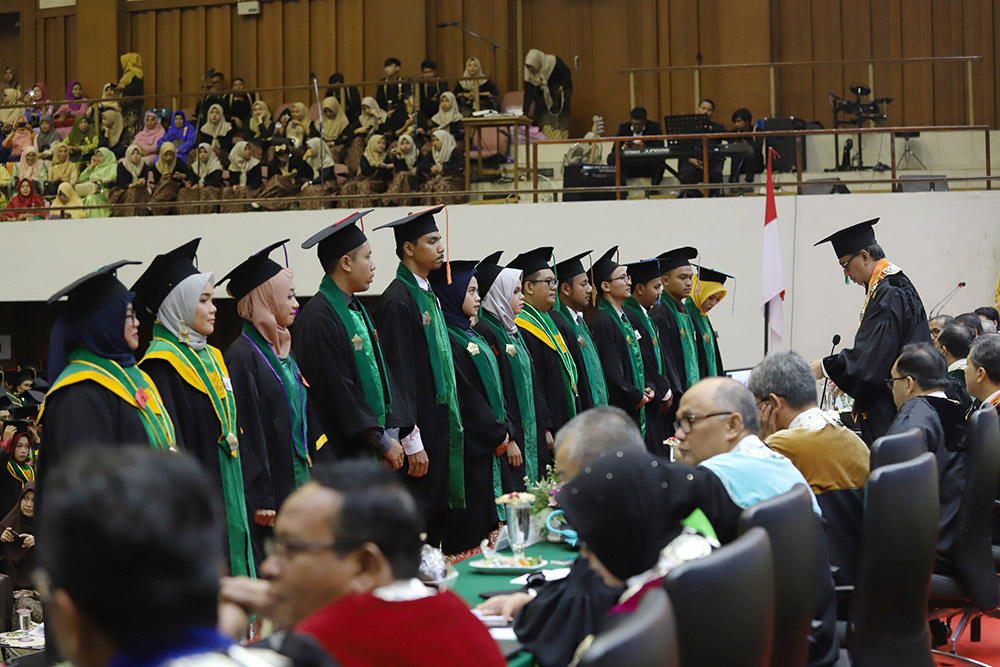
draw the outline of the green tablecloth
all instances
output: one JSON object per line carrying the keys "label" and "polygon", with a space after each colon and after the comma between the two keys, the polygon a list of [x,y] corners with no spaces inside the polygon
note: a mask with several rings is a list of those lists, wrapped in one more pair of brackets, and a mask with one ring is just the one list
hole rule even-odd
{"label": "green tablecloth", "polygon": [[[520,575],[512,574],[484,574],[473,570],[469,567],[469,563],[482,558],[481,554],[477,555],[455,564],[460,576],[455,582],[452,590],[461,597],[472,607],[478,604],[483,600],[478,595],[483,592],[496,591],[508,589],[512,591],[518,589],[516,585],[510,584],[510,580]],[[528,556],[539,556],[551,563],[545,569],[568,567],[567,561],[572,561],[577,557],[578,551],[567,546],[563,543],[552,543],[544,541],[525,549]],[[552,563],[553,560],[562,562]]]}

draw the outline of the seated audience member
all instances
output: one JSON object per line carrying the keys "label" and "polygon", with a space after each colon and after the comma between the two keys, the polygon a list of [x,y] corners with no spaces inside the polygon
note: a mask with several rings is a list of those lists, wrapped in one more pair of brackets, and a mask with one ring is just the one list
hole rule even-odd
{"label": "seated audience member", "polygon": [[36,213],[32,211],[18,211],[14,209],[44,209],[45,202],[42,196],[36,193],[31,181],[23,178],[18,184],[17,194],[10,199],[2,215],[2,220],[36,220],[42,218],[43,210]]}
{"label": "seated audience member", "polygon": [[54,196],[60,184],[66,182],[72,186],[77,183],[79,176],[79,165],[71,161],[69,149],[63,142],[53,146],[53,156],[49,168],[49,176],[45,192],[46,196]]}
{"label": "seated audience member", "polygon": [[[438,107],[443,94],[448,91],[448,84],[443,81],[424,81],[418,80],[417,85],[419,100],[419,113],[426,118],[430,118],[438,112]],[[420,66],[422,80],[438,78],[437,66],[434,60],[423,60]]]}
{"label": "seated audience member", "polygon": [[181,111],[175,111],[172,116],[171,125],[158,142],[158,152],[162,153],[163,145],[168,142],[172,144],[174,152],[179,162],[186,163],[188,154],[196,145],[196,137],[197,133],[193,125],[187,121],[186,115]]}
{"label": "seated audience member", "polygon": [[246,90],[246,81],[241,77],[234,77],[231,83],[232,91],[226,97],[226,108],[228,108],[228,119],[237,132],[245,132],[252,114],[252,105],[261,99],[258,93]]}
{"label": "seated audience member", "polygon": [[269,200],[293,197],[299,193],[304,182],[304,171],[302,161],[292,153],[289,140],[282,137],[273,139],[273,158],[268,164],[268,179],[263,189],[258,196],[261,200],[258,205],[270,211],[287,210],[291,207],[291,203],[287,201],[271,201]]}
{"label": "seated audience member", "polygon": [[[682,184],[693,184],[702,182],[704,173],[703,157],[699,148],[698,155],[679,161],[678,170],[679,178]],[[721,183],[725,158],[721,157],[710,157],[708,165],[709,183]],[[699,104],[695,113],[706,115],[710,121],[715,113],[715,103],[709,98],[704,98]],[[680,197],[702,197],[702,190],[693,189],[682,191]],[[725,132],[725,128],[721,123],[711,122],[711,128],[710,132]],[[714,189],[710,191],[710,196],[716,196],[719,191]]]}
{"label": "seated audience member", "polygon": [[[250,199],[257,195],[263,185],[262,170],[262,163],[253,153],[251,143],[242,140],[235,145],[229,156],[229,186],[223,190],[222,195],[223,199],[245,200]],[[221,212],[238,212],[246,210],[246,204],[224,204]]]}
{"label": "seated audience member", "polygon": [[165,215],[175,212],[175,208],[171,206],[155,206],[161,202],[175,202],[183,186],[194,183],[195,178],[191,170],[180,157],[172,143],[168,141],[161,144],[159,157],[151,171],[153,189],[150,201],[154,215]]}
{"label": "seated audience member", "polygon": [[284,123],[281,132],[282,136],[289,140],[293,148],[304,148],[306,140],[311,135],[311,122],[309,116],[308,108],[303,102],[295,102],[289,109],[290,115],[290,119]]}
{"label": "seated audience member", "polygon": [[343,163],[347,147],[354,135],[354,130],[358,127],[357,123],[352,123],[337,98],[332,95],[323,100],[322,111],[323,115],[321,137],[332,153],[335,162]]}
{"label": "seated audience member", "polygon": [[[340,192],[335,167],[335,161],[330,149],[320,137],[312,137],[307,140],[301,164],[302,176],[306,180],[301,189],[302,194],[307,197],[318,196],[332,196]],[[325,203],[319,201],[303,201],[300,206],[300,210],[317,210]]]}
{"label": "seated audience member", "polygon": [[389,113],[385,122],[382,127],[382,133],[390,144],[396,137],[420,131],[419,116],[416,104],[416,97],[412,94],[405,97],[402,105],[398,105],[393,111]]}
{"label": "seated audience member", "polygon": [[[48,170],[44,161],[39,158],[37,149],[31,144],[21,154],[19,162],[14,164],[11,173],[11,185],[23,179],[30,180],[36,192],[40,193],[44,192],[48,177]],[[15,193],[12,186],[9,193],[12,197]]]}
{"label": "seated audience member", "polygon": [[18,90],[13,88],[3,88],[2,105],[6,108],[0,108],[0,131],[6,134],[12,131],[15,123],[19,120],[23,120],[23,107],[17,106],[20,100],[20,94]]}
{"label": "seated audience member", "polygon": [[9,149],[12,157],[19,157],[30,147],[34,147],[35,135],[27,121],[22,116],[18,115],[17,119],[13,123],[13,131],[3,140],[2,145]]}
{"label": "seated audience member", "polygon": [[[151,451],[145,447],[108,448],[98,447],[74,454],[46,476],[38,557],[49,602],[46,610],[48,624],[65,658],[79,667],[113,665],[208,666],[282,664],[281,657],[263,649],[243,648],[217,630],[219,580],[218,565],[222,558],[218,512],[204,475],[194,458]],[[108,591],[128,591],[122,595],[108,595]]]}
{"label": "seated audience member", "polygon": [[500,94],[496,84],[483,75],[480,60],[475,57],[470,57],[466,62],[463,78],[458,81],[453,91],[458,101],[459,109],[464,117],[470,117],[474,111],[489,109],[499,109]]}
{"label": "seated audience member", "polygon": [[36,82],[33,86],[31,90],[27,91],[24,97],[24,101],[32,106],[27,106],[23,114],[33,128],[40,128],[41,119],[47,115],[50,119],[50,129],[51,127],[51,117],[54,111],[54,107],[50,103],[47,88],[43,82]]}
{"label": "seated audience member", "polygon": [[74,101],[87,99],[83,92],[82,86],[79,81],[73,80],[68,83],[65,90],[65,98],[66,102],[59,107],[56,111],[54,119],[56,127],[70,127],[74,126],[75,119],[79,116],[85,116],[89,110],[89,103]]}
{"label": "seated audience member", "polygon": [[1000,407],[1000,334],[989,334],[976,339],[970,349],[965,375],[967,391],[983,407]]}
{"label": "seated audience member", "polygon": [[367,152],[368,145],[373,136],[383,134],[388,116],[386,112],[382,110],[376,100],[370,97],[365,97],[361,103],[361,113],[358,126],[354,131],[354,137],[350,145],[345,159],[345,163],[351,176],[356,175],[360,168],[360,161],[363,154]]}
{"label": "seated audience member", "polygon": [[996,333],[1000,327],[1000,314],[996,308],[988,306],[984,306],[975,309],[974,313],[983,321],[983,333]]}
{"label": "seated audience member", "polygon": [[464,140],[464,127],[462,121],[463,117],[454,94],[446,91],[442,94],[438,111],[433,116],[427,116],[428,120],[424,127],[425,131],[432,134],[438,130],[444,130],[451,134],[456,140]]}
{"label": "seated audience member", "polygon": [[[464,187],[463,175],[464,171],[464,157],[461,149],[457,147],[455,138],[445,130],[436,130],[433,134],[432,143],[431,160],[424,159],[418,169],[425,181],[421,188],[421,192],[442,192],[461,191]],[[433,198],[433,203],[444,204],[457,204],[462,203],[464,197],[458,196]]]}
{"label": "seated audience member", "polygon": [[12,424],[6,427],[3,438],[0,443],[3,448],[3,455],[2,460],[5,465],[5,470],[0,471],[0,508],[12,509],[19,501],[25,484],[34,482],[35,474],[31,450],[32,434],[26,430],[18,433],[17,427]]}
{"label": "seated audience member", "polygon": [[52,117],[47,115],[41,117],[39,124],[39,131],[34,140],[35,147],[38,151],[39,157],[48,160],[52,159],[54,146],[62,141],[62,137],[58,131],[54,128]]}
{"label": "seated audience member", "polygon": [[[142,149],[133,143],[127,150],[124,158],[118,162],[116,181],[108,196],[109,204],[145,204],[149,202],[150,196],[148,185],[152,180],[152,167],[143,160]],[[127,217],[146,213],[145,207],[137,207],[117,210],[116,215]]]}
{"label": "seated audience member", "polygon": [[[756,503],[785,493],[798,484],[808,484],[803,475],[786,457],[769,449],[759,438],[759,417],[753,394],[744,386],[728,378],[707,378],[690,387],[682,396],[678,410],[675,437],[679,442],[674,453],[681,462],[695,464],[712,472],[721,480],[734,503],[744,509]],[[836,600],[830,568],[826,534],[821,524],[817,533],[817,574],[814,601],[814,617],[810,640],[808,666],[831,665],[838,661],[839,647],[836,632]],[[821,518],[818,504],[812,499],[818,522]]]}
{"label": "seated audience member", "polygon": [[78,208],[87,205],[79,195],[71,184],[63,181],[59,186],[55,197],[50,208],[50,219],[83,219],[88,217],[88,209]]}
{"label": "seated audience member", "polygon": [[98,145],[110,149],[117,160],[124,157],[126,148],[130,145],[130,137],[124,126],[122,114],[117,109],[107,109],[101,115],[102,121]]}
{"label": "seated audience member", "polygon": [[[357,195],[378,194],[385,193],[393,176],[393,167],[390,157],[386,151],[386,141],[384,135],[376,134],[368,139],[365,151],[360,159],[359,170],[358,174],[346,183],[343,189],[345,195]],[[361,207],[369,205],[372,199],[353,199],[347,204],[351,207]]]}
{"label": "seated audience member", "polygon": [[[419,189],[419,179],[417,162],[420,157],[419,152],[411,135],[405,134],[399,138],[395,148],[390,153],[394,171],[394,175],[385,195],[396,195],[415,192]],[[415,204],[416,199],[407,197],[383,197],[383,201],[388,205],[406,206]]]}
{"label": "seated audience member", "polygon": [[749,156],[739,157],[734,156],[731,161],[729,183],[739,183],[740,176],[744,176],[747,183],[752,183],[755,175],[764,172],[763,147],[762,140],[753,136],[755,129],[752,114],[747,108],[741,108],[732,113],[731,119],[734,124],[732,131],[751,135],[746,138],[731,139],[728,141],[746,143],[752,146],[753,154]]}
{"label": "seated audience member", "polygon": [[964,410],[960,404],[947,398],[944,390],[948,381],[945,358],[930,343],[914,343],[906,346],[894,364],[888,380],[898,412],[886,435],[900,433],[915,427],[920,429],[925,436],[928,451],[934,453],[937,461],[940,516],[938,546],[935,571],[943,573],[956,573],[955,559],[952,552],[957,526],[956,522],[964,484],[965,454],[965,427]]}
{"label": "seated audience member", "polygon": [[955,319],[946,315],[939,315],[928,320],[928,326],[930,331],[932,342],[936,340],[942,329],[945,325],[955,323]]}
{"label": "seated audience member", "polygon": [[404,98],[412,92],[412,87],[403,81],[399,73],[401,69],[401,61],[394,57],[389,57],[384,62],[384,69],[386,76],[380,79],[383,83],[378,86],[375,98],[379,107],[387,112],[392,111],[396,106],[401,105]]}
{"label": "seated audience member", "polygon": [[2,572],[11,578],[14,590],[34,589],[36,585],[35,571],[36,567],[35,530],[33,525],[35,485],[35,481],[26,481],[19,491],[16,502],[9,508],[7,514],[0,523],[0,547],[2,547]]}
{"label": "seated audience member", "polygon": [[[215,151],[208,142],[204,142],[199,145],[192,164],[190,168],[193,175],[192,181],[179,191],[177,200],[185,202],[200,201],[214,201],[220,198],[223,185],[223,167]],[[213,212],[215,205],[184,207],[180,212],[188,214],[207,214]]]}
{"label": "seated audience member", "polygon": [[252,105],[251,116],[248,125],[248,131],[244,131],[244,138],[258,148],[255,157],[259,159],[263,157],[263,151],[270,143],[274,135],[275,129],[270,110],[265,101],[259,100]]}
{"label": "seated audience member", "polygon": [[357,88],[353,86],[337,85],[344,84],[344,75],[338,72],[333,74],[329,77],[328,82],[331,86],[325,91],[325,97],[336,97],[352,123],[358,122],[361,111],[361,95]]}
{"label": "seated audience member", "polygon": [[[619,125],[616,137],[634,137],[631,143],[621,144],[621,150],[638,149],[664,146],[664,141],[660,139],[645,139],[641,137],[663,134],[659,123],[648,120],[647,110],[642,107],[634,107],[630,113],[630,120]],[[623,183],[629,178],[638,177],[650,177],[652,185],[660,185],[665,169],[665,158],[631,158],[622,161]],[[607,162],[613,165],[615,161],[615,153],[612,149]]]}
{"label": "seated audience member", "polygon": [[214,104],[218,104],[222,106],[224,111],[224,115],[228,115],[229,111],[227,105],[227,97],[224,92],[226,89],[226,83],[224,74],[213,70],[208,84],[204,87],[205,93],[195,106],[194,115],[196,122],[203,122],[207,114],[208,109]]}
{"label": "seated audience member", "polygon": [[969,328],[974,333],[974,337],[984,334],[983,321],[976,313],[964,313],[955,317],[955,322]]}
{"label": "seated audience member", "polygon": [[233,136],[236,130],[224,115],[222,104],[213,104],[208,110],[204,122],[200,127],[197,134],[197,140],[199,144],[206,143],[215,151],[222,154],[228,154],[233,145]]}
{"label": "seated audience member", "polygon": [[948,365],[947,372],[949,377],[962,383],[964,387],[967,358],[972,345],[975,339],[971,330],[964,326],[957,324],[948,324],[943,327],[933,343],[935,348],[943,355]]}
{"label": "seated audience member", "polygon": [[117,99],[119,95],[116,84],[112,82],[108,82],[103,86],[101,98],[97,104],[91,108],[91,118],[92,122],[96,127],[100,128],[104,113],[108,110],[114,110],[120,112],[120,105]]}
{"label": "seated audience member", "polygon": [[166,132],[162,125],[158,116],[151,111],[147,111],[143,119],[143,129],[137,133],[133,140],[133,144],[138,146],[142,152],[143,160],[147,165],[151,165],[157,157],[159,150],[159,142]]}

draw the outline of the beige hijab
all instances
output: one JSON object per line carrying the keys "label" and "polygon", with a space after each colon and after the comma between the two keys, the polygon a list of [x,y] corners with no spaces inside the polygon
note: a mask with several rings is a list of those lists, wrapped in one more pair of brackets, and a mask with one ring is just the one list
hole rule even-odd
{"label": "beige hijab", "polygon": [[[159,157],[155,164],[157,171],[164,176],[168,176],[172,174],[177,164],[176,151],[175,145],[171,142],[165,142],[160,146]],[[164,157],[167,152],[173,152],[175,158],[168,163]]]}
{"label": "beige hijab", "polygon": [[364,154],[364,156],[373,167],[385,161],[386,154],[384,148],[381,152],[377,148],[378,141],[384,138],[384,135],[376,134],[369,138]]}
{"label": "beige hijab", "polygon": [[259,136],[261,123],[267,126],[271,124],[272,118],[270,110],[267,104],[262,100],[257,100],[252,106],[252,110],[259,106],[264,110],[262,121],[257,119],[256,116],[252,115],[249,124],[250,129],[254,136]]}
{"label": "beige hijab", "polygon": [[415,145],[413,137],[409,134],[404,134],[399,139],[399,145],[401,145],[404,139],[408,141],[410,148],[407,152],[403,153],[402,156],[408,168],[413,168],[419,156],[419,152]]}
{"label": "beige hijab", "polygon": [[[69,160],[69,150],[62,141],[51,146],[52,154],[52,159],[49,171],[49,180],[54,182],[57,181],[64,181],[72,184],[76,183],[79,173],[78,166]],[[59,155],[59,148],[66,148],[65,158],[60,160]]]}
{"label": "beige hijab", "polygon": [[456,148],[456,142],[453,136],[448,132],[444,130],[437,130],[432,134],[441,141],[441,150],[433,149],[432,153],[435,164],[439,165],[443,165],[451,158],[453,153]]}
{"label": "beige hijab", "polygon": [[[142,172],[145,166],[141,148],[136,144],[131,144],[126,150],[123,158],[118,162],[132,175],[132,183],[135,183],[138,179],[142,177]],[[133,152],[138,152],[139,158],[138,163],[132,163],[130,157]]]}
{"label": "beige hijab", "polygon": [[278,302],[288,298],[288,294],[293,285],[294,271],[290,268],[284,268],[266,282],[260,285],[238,301],[237,310],[240,317],[252,323],[257,330],[279,358],[286,358],[290,352],[291,336],[287,328],[278,324],[276,314],[279,310]]}
{"label": "beige hijab", "polygon": [[[377,127],[386,121],[387,116],[386,112],[382,111],[376,100],[371,97],[365,97],[362,101],[362,112],[360,116],[360,125],[367,128]],[[364,112],[364,106],[375,110],[375,115],[370,115]]]}
{"label": "beige hijab", "polygon": [[252,155],[248,159],[243,156],[245,147],[248,145],[246,141],[239,141],[233,148],[229,156],[230,163],[229,168],[231,179],[233,173],[240,173],[238,185],[245,186],[247,183],[247,174],[261,161]]}
{"label": "beige hijab", "polygon": [[[74,187],[70,183],[63,181],[58,188],[58,193],[67,196],[68,200],[64,205],[57,196],[53,201],[50,208],[54,211],[70,207],[84,206],[85,203],[76,192]],[[72,209],[64,212],[70,219],[81,219],[88,217],[88,211],[84,209]],[[56,217],[62,217],[61,213],[60,215]]]}
{"label": "beige hijab", "polygon": [[102,126],[104,121],[110,120],[111,124],[110,133],[108,139],[108,145],[113,147],[119,143],[124,127],[123,119],[121,113],[115,109],[106,109],[102,114]]}
{"label": "beige hijab", "polygon": [[[233,130],[232,126],[225,117],[223,107],[219,104],[214,104],[209,107],[208,112],[205,117],[206,121],[200,128],[202,133],[211,137],[211,148],[222,148],[219,139],[229,134]],[[220,116],[219,122],[213,124],[209,119],[209,115],[213,109],[218,109]]]}
{"label": "beige hijab", "polygon": [[[198,145],[198,149],[195,153],[195,157],[192,170],[198,178],[199,185],[204,185],[204,179],[210,174],[216,171],[222,171],[222,165],[213,147],[208,142],[204,142]],[[209,158],[204,162],[201,161],[199,153],[202,148],[206,150]]]}
{"label": "beige hijab", "polygon": [[467,92],[475,92],[477,88],[484,86],[487,82],[486,76],[478,76],[482,74],[482,69],[480,61],[474,57],[470,57],[466,63],[465,69],[463,73],[463,77],[469,77],[473,76],[469,70],[469,64],[475,61],[477,68],[477,79],[464,79],[459,81],[460,86]]}
{"label": "beige hijab", "polygon": [[330,109],[334,115],[333,119],[324,117],[322,121],[323,125],[323,139],[326,141],[333,141],[337,139],[350,122],[339,101],[334,97],[326,97],[322,103],[322,110]]}
{"label": "beige hijab", "polygon": [[314,170],[315,178],[319,178],[319,172],[330,167],[335,166],[335,162],[331,151],[324,141],[316,137],[312,137],[307,140],[307,148],[312,150],[312,156],[306,159],[306,163]]}
{"label": "beige hijab", "polygon": [[[556,64],[556,56],[552,55],[548,55],[537,49],[531,49],[525,57],[524,80],[535,85],[542,90],[544,98],[547,108],[551,110],[553,103],[551,92],[549,88],[548,81],[551,76]],[[538,73],[533,73],[528,68],[528,64],[536,69]]]}
{"label": "beige hijab", "polygon": [[447,111],[441,109],[430,119],[441,129],[446,129],[453,123],[457,121],[461,121],[463,117],[458,107],[457,99],[453,92],[446,92],[441,95],[441,102],[448,98],[451,108]]}
{"label": "beige hijab", "polygon": [[[0,110],[0,123],[7,124],[12,124],[23,114],[23,108],[4,108]],[[20,99],[20,95],[18,90],[13,88],[6,88],[3,92],[3,105],[10,105],[18,103]]]}
{"label": "beige hijab", "polygon": [[[23,149],[18,166],[18,180],[27,179],[33,181],[39,180],[43,163],[38,154],[37,150],[34,146],[30,146]],[[27,158],[30,154],[35,156],[34,162],[29,165]]]}
{"label": "beige hijab", "polygon": [[288,121],[284,129],[284,136],[294,141],[296,147],[304,147],[306,139],[309,133],[309,111],[305,104],[301,102],[297,102],[292,105],[299,112],[300,120],[292,119]]}

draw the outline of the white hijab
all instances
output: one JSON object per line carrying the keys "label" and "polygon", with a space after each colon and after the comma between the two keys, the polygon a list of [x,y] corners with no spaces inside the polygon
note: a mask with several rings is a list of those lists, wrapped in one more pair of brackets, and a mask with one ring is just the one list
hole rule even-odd
{"label": "white hijab", "polygon": [[430,120],[440,128],[445,130],[451,124],[462,120],[463,116],[458,107],[457,99],[453,93],[449,92],[445,92],[441,96],[442,101],[447,98],[450,103],[450,109],[447,111],[440,109]]}
{"label": "white hijab", "polygon": [[497,277],[482,302],[482,307],[497,317],[509,335],[517,333],[517,327],[511,305],[511,300],[514,293],[514,288],[521,283],[522,271],[516,269],[504,268]]}
{"label": "white hijab", "polygon": [[[385,122],[388,114],[380,108],[375,98],[369,97],[365,97],[362,101],[362,112],[360,116],[360,126],[368,128],[373,128],[377,127]],[[375,112],[374,116],[364,113],[364,107],[372,108]]]}
{"label": "white hijab", "polygon": [[435,130],[433,136],[439,139],[441,143],[441,150],[432,149],[432,154],[435,164],[439,165],[443,165],[451,158],[453,153],[456,148],[456,142],[453,136],[448,132],[444,130]]}
{"label": "white hijab", "polygon": [[467,92],[474,92],[478,87],[485,86],[488,79],[484,76],[478,76],[482,74],[482,68],[479,59],[475,57],[470,57],[466,63],[465,69],[463,73],[463,77],[469,77],[473,76],[469,71],[469,65],[474,61],[477,66],[477,79],[464,79],[459,81],[460,86]]}
{"label": "white hijab", "polygon": [[[192,170],[199,180],[199,185],[204,185],[204,179],[210,174],[216,171],[222,171],[223,167],[214,149],[209,143],[204,142],[198,145],[198,150],[195,151],[195,158]],[[198,153],[202,148],[206,149],[208,158],[206,162],[202,162]]]}
{"label": "white hijab", "polygon": [[412,168],[414,167],[419,156],[419,153],[415,145],[413,137],[409,134],[404,134],[399,139],[399,143],[402,143],[403,139],[407,140],[410,147],[409,151],[402,154],[402,156],[408,168]]}
{"label": "white hijab", "polygon": [[311,148],[313,152],[313,156],[306,160],[307,164],[313,169],[316,178],[318,179],[322,170],[335,166],[335,162],[332,153],[326,143],[322,139],[315,137],[307,139],[307,148]]}
{"label": "white hijab", "polygon": [[[159,307],[156,319],[183,343],[196,351],[202,351],[207,345],[207,337],[196,332],[192,327],[196,314],[200,296],[207,284],[214,282],[214,272],[194,274],[184,279],[173,288]],[[185,332],[182,337],[181,331]]]}
{"label": "white hijab", "polygon": [[[556,65],[556,56],[548,55],[537,49],[532,49],[525,55],[524,80],[533,84],[541,89],[547,108],[551,110],[553,106],[553,101],[548,82]],[[531,72],[528,68],[528,64],[535,68],[538,72]]]}

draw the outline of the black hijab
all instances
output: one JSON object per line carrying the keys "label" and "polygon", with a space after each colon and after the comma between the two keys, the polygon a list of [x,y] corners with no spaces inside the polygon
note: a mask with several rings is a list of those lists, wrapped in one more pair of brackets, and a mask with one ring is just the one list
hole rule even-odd
{"label": "black hijab", "polygon": [[[9,543],[2,542],[3,568],[5,573],[12,578],[15,590],[33,587],[35,564],[35,547],[22,548],[22,538],[15,536],[14,541]],[[24,515],[21,510],[21,502],[27,493],[35,491],[35,481],[25,482],[14,506],[0,523],[0,534],[8,527],[20,535],[34,535],[33,518]]]}

